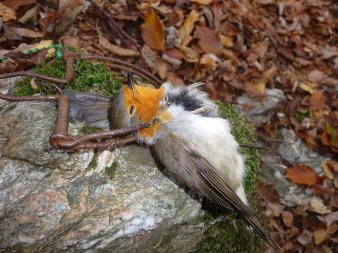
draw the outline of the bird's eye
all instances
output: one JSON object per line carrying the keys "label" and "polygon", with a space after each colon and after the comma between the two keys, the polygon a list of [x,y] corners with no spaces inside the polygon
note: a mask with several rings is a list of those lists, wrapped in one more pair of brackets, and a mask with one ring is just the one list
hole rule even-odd
{"label": "bird's eye", "polygon": [[135,113],[136,109],[135,105],[132,105],[130,108],[130,114],[131,116]]}
{"label": "bird's eye", "polygon": [[164,98],[165,106],[168,107],[170,106],[170,104],[168,96],[165,96]]}

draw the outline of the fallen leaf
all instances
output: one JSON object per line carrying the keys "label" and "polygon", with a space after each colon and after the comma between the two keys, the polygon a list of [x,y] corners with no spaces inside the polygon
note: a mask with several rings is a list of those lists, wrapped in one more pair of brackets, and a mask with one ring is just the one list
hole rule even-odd
{"label": "fallen leaf", "polygon": [[257,192],[258,196],[264,200],[265,202],[268,201],[272,203],[279,203],[280,197],[278,192],[273,185],[268,185],[261,183],[260,183],[258,187]]}
{"label": "fallen leaf", "polygon": [[40,38],[44,36],[44,34],[43,32],[35,31],[29,29],[16,27],[12,27],[4,26],[5,30],[5,34],[8,39],[19,40],[23,39],[22,38],[22,37],[33,38]]}
{"label": "fallen leaf", "polygon": [[325,78],[325,74],[322,71],[315,69],[311,71],[310,71],[308,75],[308,80],[313,82],[317,83],[324,79]]}
{"label": "fallen leaf", "polygon": [[27,11],[26,11],[24,15],[18,19],[18,23],[19,22],[25,25],[36,26],[38,22],[38,18],[40,6],[39,5],[35,5],[34,7]]}
{"label": "fallen leaf", "polygon": [[335,188],[338,189],[338,177],[336,177],[333,182]]}
{"label": "fallen leaf", "polygon": [[330,206],[336,208],[338,208],[338,193],[337,191],[335,192],[331,195],[330,202]]}
{"label": "fallen leaf", "polygon": [[15,10],[12,10],[14,9],[8,7],[2,3],[0,1],[0,16],[4,19],[2,20],[6,22],[10,20],[14,20],[16,19],[16,15]]}
{"label": "fallen leaf", "polygon": [[323,170],[326,177],[332,180],[334,179],[334,175],[332,170],[331,170],[329,161],[322,161],[321,164],[321,166]]}
{"label": "fallen leaf", "polygon": [[330,209],[328,209],[328,207],[324,205],[322,199],[315,197],[313,197],[310,202],[310,207],[311,211],[321,214],[326,214],[331,213]]}
{"label": "fallen leaf", "polygon": [[309,99],[309,103],[310,107],[313,111],[318,111],[323,109],[325,105],[325,99],[324,92],[322,90],[318,90],[314,92],[313,92]]}
{"label": "fallen leaf", "polygon": [[337,143],[337,130],[332,126],[331,126],[329,122],[326,122],[325,126],[326,130],[326,131],[328,134],[330,138],[329,137],[330,141],[330,145],[333,147],[336,147]]}
{"label": "fallen leaf", "polygon": [[273,64],[271,67],[263,72],[262,76],[264,80],[269,80],[273,78],[277,72],[278,69],[277,69],[276,65]]}
{"label": "fallen leaf", "polygon": [[4,62],[0,62],[0,74],[4,73],[8,73],[13,72],[17,69],[18,65],[17,63],[10,59],[8,59],[8,60]]}
{"label": "fallen leaf", "polygon": [[222,45],[219,37],[214,30],[210,29],[211,28],[201,26],[197,26],[196,29],[195,34],[198,39],[199,39],[198,43],[204,52],[208,53],[212,53],[216,55],[220,55],[222,52]]}
{"label": "fallen leaf", "polygon": [[316,245],[318,245],[322,243],[326,240],[330,238],[337,230],[338,229],[338,225],[336,224],[332,224],[330,227],[326,228],[320,228],[315,230],[314,233],[314,240]]}
{"label": "fallen leaf", "polygon": [[159,53],[153,50],[149,47],[146,45],[145,44],[141,51],[142,56],[148,66],[156,71],[162,79],[166,79],[167,73],[167,66],[164,62],[159,55]]}
{"label": "fallen leaf", "polygon": [[55,33],[60,34],[68,30],[68,29],[75,20],[80,13],[85,7],[84,2],[84,0],[64,0],[62,1],[58,1],[59,5],[59,9],[63,10],[63,14],[58,18],[58,22],[55,25]]}
{"label": "fallen leaf", "polygon": [[17,10],[19,7],[27,5],[36,3],[36,0],[4,0],[2,3],[8,7],[13,8],[11,9]]}
{"label": "fallen leaf", "polygon": [[38,89],[38,84],[37,86],[36,79],[34,78],[32,78],[30,84],[33,89],[36,90]]}
{"label": "fallen leaf", "polygon": [[211,0],[188,0],[191,2],[200,3],[198,4],[204,5],[208,5],[213,1]]}
{"label": "fallen leaf", "polygon": [[291,228],[293,225],[294,221],[294,217],[292,213],[292,212],[287,211],[283,211],[282,214],[283,221],[286,226]]}
{"label": "fallen leaf", "polygon": [[265,80],[257,81],[259,82],[248,80],[249,81],[245,82],[245,89],[248,94],[253,95],[265,95],[266,93],[266,82]]}
{"label": "fallen leaf", "polygon": [[222,35],[218,36],[220,37],[221,42],[224,46],[230,48],[231,46],[232,48],[234,44],[231,38],[231,37],[226,36]]}
{"label": "fallen leaf", "polygon": [[307,92],[311,94],[314,92],[314,88],[318,87],[317,86],[316,84],[312,83],[308,83],[300,82],[299,85],[300,88]]}
{"label": "fallen leaf", "polygon": [[99,44],[104,48],[114,54],[119,56],[126,57],[135,56],[139,56],[139,54],[138,52],[131,49],[122,48],[117,46],[110,43],[108,39],[101,35],[99,35]]}
{"label": "fallen leaf", "polygon": [[192,49],[188,47],[181,46],[177,48],[183,53],[185,61],[190,62],[198,62],[199,60],[199,54],[195,51]]}
{"label": "fallen leaf", "polygon": [[297,184],[304,185],[312,186],[316,184],[318,180],[318,177],[316,172],[312,169],[306,165],[299,165],[291,167],[290,167],[287,169],[286,176],[288,179]]}
{"label": "fallen leaf", "polygon": [[174,73],[172,72],[168,72],[167,75],[167,80],[176,86],[184,86],[185,84],[185,82]]}
{"label": "fallen leaf", "polygon": [[313,242],[313,233],[310,231],[306,229],[304,229],[301,234],[298,235],[296,239],[299,243],[305,246],[306,245],[312,244]]}
{"label": "fallen leaf", "polygon": [[328,227],[332,225],[334,223],[338,222],[338,210],[337,212],[333,212],[323,216],[317,216],[317,218],[321,221]]}
{"label": "fallen leaf", "polygon": [[197,12],[194,8],[189,14],[185,20],[183,24],[179,30],[179,35],[181,42],[180,46],[187,46],[191,40],[192,38],[189,34],[193,31],[195,23],[199,18],[199,12]]}
{"label": "fallen leaf", "polygon": [[200,64],[205,66],[208,69],[215,70],[220,62],[220,60],[216,55],[209,53],[203,55],[200,60]]}
{"label": "fallen leaf", "polygon": [[147,45],[154,50],[163,51],[165,47],[165,38],[164,27],[159,18],[154,10],[151,10],[145,14],[145,21],[141,26],[141,34],[142,38]]}

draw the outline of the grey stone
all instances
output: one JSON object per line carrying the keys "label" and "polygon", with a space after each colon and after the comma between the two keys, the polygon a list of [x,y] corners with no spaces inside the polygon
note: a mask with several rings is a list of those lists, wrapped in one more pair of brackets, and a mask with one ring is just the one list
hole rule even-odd
{"label": "grey stone", "polygon": [[[275,109],[281,101],[287,100],[282,90],[276,89],[266,89],[266,93],[265,97],[261,98],[253,98],[249,97],[245,94],[237,99],[237,106],[242,116],[245,117],[248,122],[255,126],[259,126],[265,123],[269,122],[271,116],[275,113]],[[244,109],[249,106],[249,107],[253,107],[249,110]]]}
{"label": "grey stone", "polygon": [[[56,112],[55,108],[48,103],[32,102],[12,103],[1,101],[0,108],[0,252],[155,252],[187,252],[193,249],[197,242],[203,238],[203,233],[209,226],[200,221],[204,214],[199,202],[193,199],[184,191],[166,177],[156,168],[147,149],[136,145],[119,149],[112,152],[107,151],[96,154],[92,151],[84,151],[68,152],[51,149],[48,140],[53,131]],[[71,129],[72,133],[80,132],[79,126],[73,125]],[[116,169],[113,174],[107,175],[106,169]]]}
{"label": "grey stone", "polygon": [[285,129],[281,129],[281,134],[283,139],[283,143],[279,147],[279,152],[282,157],[289,162],[293,164],[305,164],[309,166],[315,170],[319,175],[323,175],[323,172],[321,168],[321,162],[329,158],[324,157],[313,151],[300,139],[296,137],[295,133],[291,130],[283,128]]}

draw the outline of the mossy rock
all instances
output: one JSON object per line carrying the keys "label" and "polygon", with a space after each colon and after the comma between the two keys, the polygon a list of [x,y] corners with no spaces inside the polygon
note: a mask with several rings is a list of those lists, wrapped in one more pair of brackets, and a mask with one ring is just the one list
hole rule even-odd
{"label": "mossy rock", "polygon": [[[253,230],[249,230],[243,220],[238,219],[234,222],[232,215],[227,220],[218,222],[210,227],[205,234],[205,239],[199,242],[194,253],[203,253],[201,252],[216,253],[224,252],[229,253],[259,253],[263,252],[263,241],[257,233]],[[245,157],[245,165],[247,171],[245,181],[245,189],[252,208],[262,217],[262,212],[259,207],[259,201],[255,194],[260,176],[259,167],[259,163],[260,159],[258,151],[254,148],[248,147],[241,147],[241,152]],[[229,120],[232,126],[232,132],[239,144],[251,144],[255,143],[256,137],[252,129],[239,114],[234,106],[230,105],[224,105],[221,101],[216,102],[219,107],[220,116]],[[211,219],[210,215],[207,215],[206,220],[210,220]]]}
{"label": "mossy rock", "polygon": [[[240,253],[248,252],[255,253],[262,252],[263,242],[256,232],[247,229],[245,224],[240,220],[236,222],[236,228],[233,223],[231,217],[225,221],[218,222],[209,228],[205,235],[205,239],[197,244],[195,253],[199,253],[206,252],[211,253],[215,252]],[[75,77],[73,81],[66,85],[58,88],[66,88],[75,90],[81,92],[91,92],[114,97],[122,85],[121,81],[113,75],[102,63],[94,64],[89,61],[85,61],[81,60],[76,62],[74,67],[75,73]],[[232,132],[239,144],[253,144],[256,139],[255,135],[250,127],[239,114],[234,106],[230,105],[225,106],[222,102],[216,101],[219,108],[220,116],[230,120],[232,127]],[[251,207],[258,211],[258,201],[255,196],[256,189],[259,179],[259,155],[256,148],[242,147],[241,152],[245,157],[245,164],[247,171],[245,181],[245,189],[249,199],[251,200]],[[50,82],[36,80],[38,89],[33,89],[31,83],[32,78],[25,78],[16,83],[15,95],[20,96],[29,96],[37,93],[46,94],[56,94],[58,91],[57,84],[50,85]],[[57,59],[36,66],[33,72],[47,75],[59,78],[63,78],[66,70],[66,64],[64,60],[56,60]],[[117,167],[115,163],[111,168],[106,169],[104,172],[110,179],[113,179]],[[88,127],[83,127],[82,132],[86,134],[97,131],[97,129]],[[204,221],[207,222],[216,218],[211,214],[206,214]],[[88,168],[92,168],[96,166],[96,157]]]}

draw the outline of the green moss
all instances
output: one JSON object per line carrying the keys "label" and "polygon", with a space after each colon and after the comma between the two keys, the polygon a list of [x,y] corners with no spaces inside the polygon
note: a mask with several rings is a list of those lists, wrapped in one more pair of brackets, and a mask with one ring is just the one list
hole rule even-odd
{"label": "green moss", "polygon": [[101,129],[95,127],[87,126],[83,126],[81,129],[81,133],[84,135],[86,135],[97,132],[101,131]]}
{"label": "green moss", "polygon": [[118,167],[118,163],[114,161],[112,165],[110,167],[106,167],[103,172],[106,176],[108,176],[111,181],[115,176],[116,172],[116,171]]}
{"label": "green moss", "polygon": [[[254,144],[256,139],[255,133],[249,125],[245,121],[241,116],[233,105],[224,106],[223,102],[217,101],[217,105],[219,106],[220,116],[229,120],[232,126],[232,133],[239,144]],[[252,193],[256,192],[257,186],[259,181],[260,173],[259,167],[260,157],[258,152],[256,148],[248,147],[241,147],[241,152],[245,157],[245,164],[247,172],[245,180],[245,187],[246,193],[250,195]]]}
{"label": "green moss", "polygon": [[98,154],[99,153],[95,152],[93,157],[91,161],[86,169],[87,171],[94,170],[97,166],[97,162]]}
{"label": "green moss", "polygon": [[226,221],[218,222],[209,229],[206,233],[207,239],[199,243],[197,247],[196,253],[202,253],[206,252],[211,253],[217,253],[221,252],[232,253],[262,253],[262,240],[260,239],[258,234],[246,228],[244,222],[240,220],[236,220],[235,224],[230,220]]}
{"label": "green moss", "polygon": [[[119,80],[112,76],[111,72],[102,63],[94,64],[89,61],[76,61],[74,66],[75,76],[73,81],[63,86],[59,84],[35,79],[38,89],[32,89],[31,82],[32,78],[26,78],[16,83],[16,90],[15,95],[20,96],[29,96],[37,93],[48,94],[55,94],[59,91],[56,87],[63,89],[67,88],[82,92],[91,92],[114,97],[120,88],[121,88],[122,84]],[[50,76],[59,78],[63,78],[66,70],[66,64],[64,60],[58,60],[56,59],[49,62],[37,65],[33,72]]]}
{"label": "green moss", "polygon": [[[205,239],[198,243],[196,249],[195,253],[200,253],[204,252],[213,253],[223,252],[232,253],[259,253],[263,251],[263,241],[257,233],[252,230],[248,230],[243,221],[239,219],[236,220],[236,227],[233,225],[231,217],[234,215],[229,215],[227,220],[218,222],[209,228],[205,235]],[[248,147],[242,147],[241,152],[245,157],[245,164],[247,171],[245,182],[245,189],[250,202],[251,207],[257,212],[259,216],[262,216],[262,212],[259,208],[259,201],[255,194],[260,176],[259,169],[259,161],[260,159],[258,151],[254,148]],[[222,102],[216,101],[217,105],[219,106],[220,116],[229,120],[232,126],[232,132],[239,144],[250,144],[255,142],[256,136],[251,128],[239,114],[234,106],[230,105],[225,106]],[[213,216],[209,212],[206,216],[206,221],[210,220]]]}

